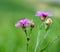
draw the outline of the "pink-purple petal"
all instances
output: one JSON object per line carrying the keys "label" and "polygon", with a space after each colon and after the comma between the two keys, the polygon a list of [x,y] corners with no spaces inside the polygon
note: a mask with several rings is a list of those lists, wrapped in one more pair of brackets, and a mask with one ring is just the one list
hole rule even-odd
{"label": "pink-purple petal", "polygon": [[36,16],[42,16],[42,12],[41,11],[37,11],[36,14]]}
{"label": "pink-purple petal", "polygon": [[15,24],[16,27],[20,26],[20,23],[19,22]]}
{"label": "pink-purple petal", "polygon": [[33,21],[26,18],[24,18],[20,20],[14,25],[17,27],[21,25],[21,26],[25,26],[25,27],[29,24],[33,23]]}
{"label": "pink-purple petal", "polygon": [[49,16],[53,16],[49,13],[41,11],[37,11],[36,14],[36,16],[46,17]]}

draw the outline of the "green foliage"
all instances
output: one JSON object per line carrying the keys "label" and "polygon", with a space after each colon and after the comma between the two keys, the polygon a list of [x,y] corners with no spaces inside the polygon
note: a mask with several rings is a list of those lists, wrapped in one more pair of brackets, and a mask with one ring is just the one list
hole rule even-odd
{"label": "green foliage", "polygon": [[[0,12],[1,10],[0,15],[0,52],[26,52],[26,36],[24,32],[21,27],[17,27],[16,29],[15,24],[16,22],[23,17],[26,17],[30,19],[33,19],[35,23],[35,26],[33,30],[30,39],[31,37],[29,44],[29,52],[34,52],[34,50],[36,45],[37,37],[37,32],[38,34],[37,25],[38,27],[39,23],[42,23],[38,21],[41,20],[39,18],[35,16],[35,12],[37,11],[33,11],[30,7],[29,9],[29,6],[22,5],[24,4],[20,2],[20,4],[11,2],[9,3],[5,1],[6,2],[0,2],[1,6],[0,4]],[[58,18],[52,17],[53,21],[51,28],[50,26],[50,30],[49,34],[44,41],[45,42],[40,43],[40,41],[37,49],[37,52],[41,52],[39,51],[44,48],[48,45],[48,46],[47,48],[42,51],[45,52],[60,52],[60,37],[58,37],[60,35],[60,18]],[[45,34],[43,27],[41,33],[42,34],[40,38],[41,41],[43,41],[43,36],[45,35],[44,32]],[[54,37],[57,37],[59,38],[55,40],[57,41],[54,41],[52,40],[56,38]],[[50,42],[49,46],[48,44]]]}

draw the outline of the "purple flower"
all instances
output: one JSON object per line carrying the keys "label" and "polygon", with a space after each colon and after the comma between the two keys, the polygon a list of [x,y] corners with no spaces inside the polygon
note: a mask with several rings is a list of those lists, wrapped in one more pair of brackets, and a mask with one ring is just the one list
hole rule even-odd
{"label": "purple flower", "polygon": [[46,17],[49,16],[53,16],[49,13],[41,11],[37,11],[36,14],[36,16]]}
{"label": "purple flower", "polygon": [[21,25],[22,27],[26,27],[28,24],[32,24],[33,22],[33,21],[26,18],[24,18],[20,20],[14,25],[17,27]]}

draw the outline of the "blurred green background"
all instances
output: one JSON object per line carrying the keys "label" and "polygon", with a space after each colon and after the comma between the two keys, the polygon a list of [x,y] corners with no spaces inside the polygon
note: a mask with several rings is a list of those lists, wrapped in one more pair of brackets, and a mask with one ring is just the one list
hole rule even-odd
{"label": "blurred green background", "polygon": [[[15,25],[17,21],[24,17],[26,17],[30,19],[33,19],[35,23],[35,26],[32,32],[31,37],[31,41],[29,43],[29,52],[34,52],[34,51],[36,44],[37,34],[38,30],[37,32],[37,26],[39,25],[39,21],[38,17],[35,16],[36,11],[38,10],[50,12],[53,16],[52,15],[53,23],[51,29],[50,27],[51,31],[50,30],[49,34],[43,43],[40,45],[39,46],[37,50],[37,52],[39,52],[40,49],[45,47],[49,41],[50,41],[56,37],[60,35],[60,3],[59,2],[49,1],[51,2],[46,1],[48,2],[43,1],[45,2],[36,0],[35,1],[33,0],[34,1],[24,0],[20,1],[22,0],[0,0],[0,52],[26,52],[26,36],[24,32],[21,27],[17,27],[16,29]],[[43,51],[44,52],[60,52],[60,36],[57,40],[47,47],[48,48]],[[42,41],[42,36],[40,38]]]}

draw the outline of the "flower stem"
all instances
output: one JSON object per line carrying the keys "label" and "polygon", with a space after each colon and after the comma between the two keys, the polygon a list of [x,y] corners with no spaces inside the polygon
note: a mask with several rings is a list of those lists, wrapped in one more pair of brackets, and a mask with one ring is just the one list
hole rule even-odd
{"label": "flower stem", "polygon": [[27,37],[27,32],[26,28],[22,28],[26,35]]}
{"label": "flower stem", "polygon": [[42,26],[44,22],[42,23],[40,24],[42,25],[38,25],[37,30],[38,28],[38,32],[36,44],[34,51],[35,52],[37,51],[38,46],[40,42],[40,34],[41,36],[40,31]]}
{"label": "flower stem", "polygon": [[38,51],[37,50],[37,48],[39,44],[40,40],[39,41],[40,34],[40,30],[38,33],[37,40],[34,52]]}
{"label": "flower stem", "polygon": [[32,27],[30,30],[29,36],[31,36],[32,31]]}
{"label": "flower stem", "polygon": [[28,52],[29,52],[28,48],[29,44],[29,41],[27,41],[27,49],[26,47],[27,51]]}
{"label": "flower stem", "polygon": [[40,50],[40,52],[42,52],[47,49],[47,47],[51,45],[53,43],[60,38],[60,35],[58,35],[58,36],[53,39],[53,40],[48,42],[47,46]]}

